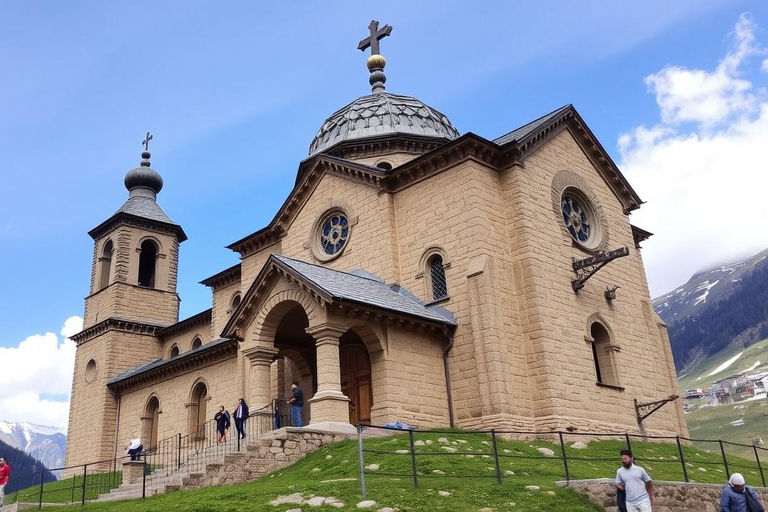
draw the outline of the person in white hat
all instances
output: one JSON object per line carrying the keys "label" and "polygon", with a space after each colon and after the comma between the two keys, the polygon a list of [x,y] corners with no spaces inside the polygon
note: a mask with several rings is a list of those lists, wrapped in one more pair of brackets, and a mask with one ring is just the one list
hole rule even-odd
{"label": "person in white hat", "polygon": [[753,491],[746,487],[743,475],[739,473],[733,473],[730,478],[728,486],[724,487],[721,494],[720,507],[720,512],[765,512],[764,508],[759,502]]}

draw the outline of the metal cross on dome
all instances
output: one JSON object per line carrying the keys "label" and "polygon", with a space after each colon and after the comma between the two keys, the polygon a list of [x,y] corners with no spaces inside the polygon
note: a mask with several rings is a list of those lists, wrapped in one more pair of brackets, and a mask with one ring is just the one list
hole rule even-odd
{"label": "metal cross on dome", "polygon": [[369,47],[371,47],[371,55],[380,55],[380,40],[390,35],[392,31],[392,27],[390,25],[386,25],[379,30],[379,22],[376,20],[372,20],[369,26],[370,36],[360,41],[358,47],[359,50],[364,51]]}
{"label": "metal cross on dome", "polygon": [[145,151],[148,151],[149,142],[153,139],[153,135],[149,132],[148,131],[145,138],[142,142],[142,144],[145,148]]}

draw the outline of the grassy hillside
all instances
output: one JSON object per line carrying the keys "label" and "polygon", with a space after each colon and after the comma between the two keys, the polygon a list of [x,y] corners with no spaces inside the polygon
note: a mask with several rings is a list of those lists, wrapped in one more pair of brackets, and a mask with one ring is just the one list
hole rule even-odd
{"label": "grassy hillside", "polygon": [[[378,464],[378,469],[367,471],[368,499],[375,500],[378,508],[387,507],[412,511],[476,511],[487,506],[496,512],[502,510],[592,512],[602,510],[571,491],[556,486],[555,481],[565,478],[559,446],[544,442],[515,442],[499,440],[500,467],[504,477],[501,486],[495,480],[496,473],[489,435],[418,432],[415,436],[416,441],[433,442],[418,447],[417,466],[418,488],[413,488],[410,454],[393,452],[408,449],[408,437],[402,435],[366,440],[366,464]],[[147,512],[159,510],[176,511],[220,512],[254,510],[281,512],[300,506],[293,504],[273,506],[268,503],[279,496],[300,493],[306,498],[313,496],[334,497],[346,503],[344,509],[351,510],[361,500],[357,442],[347,441],[325,447],[292,466],[249,484],[181,492],[157,496],[143,500],[86,504],[86,511]],[[618,465],[618,451],[625,446],[622,441],[597,441],[590,444],[586,451],[567,447],[572,478],[612,478]],[[639,463],[657,480],[682,480],[682,471],[676,445],[632,442]],[[726,479],[719,454],[711,454],[685,446],[684,453],[691,480],[722,484]],[[755,464],[733,458],[731,463],[744,473],[750,483],[757,482],[759,478]],[[556,457],[543,457],[537,450],[540,446],[554,450]],[[82,511],[82,506],[56,507],[57,511]],[[540,486],[534,490],[525,488],[531,485]],[[442,436],[448,439],[447,443],[438,441]],[[318,510],[334,510],[327,505]],[[452,493],[441,497],[440,491]]]}
{"label": "grassy hillside", "polygon": [[[744,348],[741,344],[733,344],[724,350],[704,359],[693,368],[688,370],[685,374],[681,375],[678,381],[680,389],[683,393],[687,389],[708,387],[715,381],[722,378],[755,367],[748,373],[757,373],[761,371],[768,371],[768,338]],[[721,371],[711,375],[719,367],[740,353],[740,357],[729,366]]]}

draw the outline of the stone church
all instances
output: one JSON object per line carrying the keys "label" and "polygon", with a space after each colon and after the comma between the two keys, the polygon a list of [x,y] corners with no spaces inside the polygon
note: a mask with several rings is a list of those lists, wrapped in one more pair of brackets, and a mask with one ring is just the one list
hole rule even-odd
{"label": "stone church", "polygon": [[[666,327],[652,309],[639,244],[651,234],[631,224],[629,214],[643,203],[572,105],[562,107],[490,141],[469,131],[462,135],[443,113],[413,97],[385,92],[385,59],[379,52],[379,40],[392,30],[374,23],[359,48],[372,50],[367,62],[372,90],[328,116],[311,141],[307,157],[299,160],[295,185],[271,222],[226,247],[239,255],[241,262],[201,281],[213,292],[211,308],[180,321],[177,270],[185,231],[164,212],[157,200],[164,181],[150,166],[148,146],[140,166],[125,175],[128,198],[116,212],[88,233],[94,240],[90,292],[85,301],[84,330],[72,338],[78,343],[72,390],[66,465],[75,465],[122,455],[122,445],[136,431],[146,446],[178,433],[192,433],[224,404],[231,412],[239,397],[245,397],[253,412],[288,394],[290,379],[300,380],[305,393],[304,422],[312,427],[345,430],[352,424],[400,421],[420,427],[438,427],[635,432],[640,429],[636,406],[676,394],[677,383]],[[648,433],[688,435],[682,409],[675,401],[643,421]]]}

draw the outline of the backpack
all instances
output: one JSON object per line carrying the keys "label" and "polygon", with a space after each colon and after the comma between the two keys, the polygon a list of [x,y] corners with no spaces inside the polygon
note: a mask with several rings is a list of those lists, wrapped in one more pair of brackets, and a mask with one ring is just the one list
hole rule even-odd
{"label": "backpack", "polygon": [[230,412],[225,410],[224,414],[226,419],[225,428],[229,429],[231,425],[230,418]]}
{"label": "backpack", "polygon": [[761,505],[757,498],[752,489],[745,487],[745,493],[747,505],[747,510],[750,512],[765,512],[765,508]]}

